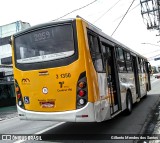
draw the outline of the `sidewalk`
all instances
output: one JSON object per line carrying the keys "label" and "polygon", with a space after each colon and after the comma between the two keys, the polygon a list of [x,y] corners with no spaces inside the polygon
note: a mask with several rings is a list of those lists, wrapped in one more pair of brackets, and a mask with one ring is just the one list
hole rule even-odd
{"label": "sidewalk", "polygon": [[10,106],[8,107],[0,107],[0,121],[8,119],[13,118],[18,116],[17,109],[17,107],[15,106]]}
{"label": "sidewalk", "polygon": [[151,121],[148,125],[148,129],[152,129],[152,133],[153,137],[154,135],[158,135],[159,140],[150,140],[149,143],[159,143],[160,141],[160,102],[159,102],[154,111]]}
{"label": "sidewalk", "polygon": [[144,129],[142,133],[143,133],[144,136],[147,136],[148,135],[152,137],[158,137],[158,141],[157,139],[144,140],[140,140],[136,143],[160,143],[160,88],[153,88],[154,87],[156,86],[160,87],[160,86],[159,82],[156,81],[160,81],[160,79],[155,78],[155,75],[151,77],[151,82],[153,87],[152,88],[152,90],[148,92],[148,95],[158,95],[159,97],[159,98],[153,107],[150,108],[152,108],[152,112],[149,114],[147,119],[146,120],[146,124]]}
{"label": "sidewalk", "polygon": [[[160,143],[160,93],[159,95],[159,99],[158,99],[156,104],[152,107],[152,110],[150,114],[148,114],[148,118],[146,118],[146,120],[141,132],[140,133],[139,135],[146,138],[147,139],[141,139],[133,141],[133,143]],[[147,138],[150,137],[150,139]]]}

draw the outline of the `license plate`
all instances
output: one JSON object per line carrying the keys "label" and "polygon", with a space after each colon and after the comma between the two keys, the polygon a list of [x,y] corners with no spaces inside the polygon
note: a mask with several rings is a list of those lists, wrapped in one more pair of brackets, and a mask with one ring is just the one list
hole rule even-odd
{"label": "license plate", "polygon": [[54,108],[55,104],[54,102],[40,102],[41,107],[44,108]]}

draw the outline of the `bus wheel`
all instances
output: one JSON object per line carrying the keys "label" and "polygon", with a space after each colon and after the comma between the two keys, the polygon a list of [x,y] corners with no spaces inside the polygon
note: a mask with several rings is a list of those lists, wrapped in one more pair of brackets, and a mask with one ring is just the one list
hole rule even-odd
{"label": "bus wheel", "polygon": [[128,91],[127,90],[126,101],[126,113],[127,115],[131,114],[132,110],[132,97],[130,92]]}

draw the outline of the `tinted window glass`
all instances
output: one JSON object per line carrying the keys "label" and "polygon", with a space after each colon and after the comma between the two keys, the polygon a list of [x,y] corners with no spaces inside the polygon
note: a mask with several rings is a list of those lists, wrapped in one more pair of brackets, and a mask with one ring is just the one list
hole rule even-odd
{"label": "tinted window glass", "polygon": [[1,60],[1,64],[12,64],[12,57],[5,57],[7,58],[2,58]]}
{"label": "tinted window glass", "polygon": [[60,59],[68,57],[74,54],[75,50],[74,51],[74,47],[73,30],[71,24],[66,24],[68,25],[62,25],[45,28],[35,31],[29,33],[15,38],[15,45],[16,53],[17,63],[31,63],[42,62],[47,61]]}
{"label": "tinted window glass", "polygon": [[88,33],[88,40],[90,51],[91,56],[93,63],[94,66],[97,72],[101,72],[105,69],[103,69],[103,65],[102,56],[100,52],[100,48],[98,40],[98,37],[93,34],[93,35],[90,33]]}
{"label": "tinted window glass", "polygon": [[126,52],[125,51],[126,60],[129,60],[127,61],[131,60],[131,56],[130,53]]}
{"label": "tinted window glass", "polygon": [[123,61],[117,61],[119,72],[126,72],[125,62]]}
{"label": "tinted window glass", "polygon": [[126,62],[127,71],[132,71],[132,63],[130,62]]}
{"label": "tinted window glass", "polygon": [[117,55],[118,59],[123,60],[124,60],[123,49],[122,48],[118,48],[117,51]]}
{"label": "tinted window glass", "polygon": [[90,34],[88,34],[88,38],[90,49],[91,52],[94,53],[99,53],[100,52],[99,49],[98,38],[97,37]]}

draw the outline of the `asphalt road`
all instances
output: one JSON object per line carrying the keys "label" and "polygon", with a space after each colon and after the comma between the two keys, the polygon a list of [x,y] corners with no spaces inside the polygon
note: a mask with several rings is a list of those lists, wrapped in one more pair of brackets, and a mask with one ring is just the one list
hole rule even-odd
{"label": "asphalt road", "polygon": [[[13,118],[8,120],[0,121],[0,134],[30,134],[28,135],[37,134],[42,135],[42,138],[47,140],[48,138],[52,138],[49,142],[52,142],[57,140],[53,140],[59,138],[58,142],[71,142],[106,142],[108,143],[115,142],[129,143],[134,141],[132,140],[116,140],[116,136],[119,137],[122,135],[136,136],[136,134],[141,134],[145,131],[147,127],[147,123],[151,120],[151,116],[154,112],[153,111],[155,107],[159,102],[160,92],[160,79],[156,79],[152,78],[152,90],[148,93],[147,97],[143,99],[138,103],[134,105],[132,114],[126,117],[123,113],[117,116],[113,119],[100,123],[60,123],[49,121],[23,121],[18,119],[18,117]],[[19,143],[24,142],[22,141],[7,141],[10,142]],[[112,137],[114,140],[106,140]],[[49,141],[42,141],[39,143],[43,142],[47,142]],[[30,141],[24,141],[26,142],[32,142]]]}

